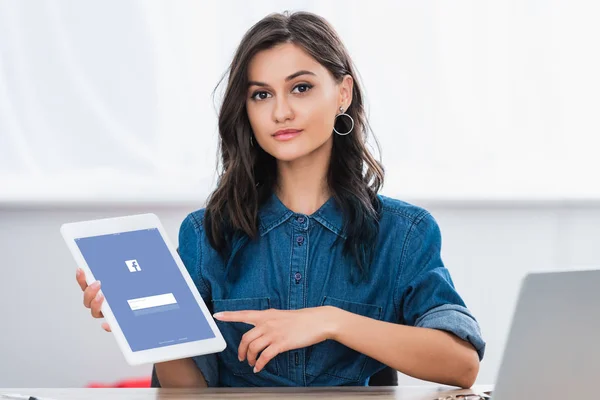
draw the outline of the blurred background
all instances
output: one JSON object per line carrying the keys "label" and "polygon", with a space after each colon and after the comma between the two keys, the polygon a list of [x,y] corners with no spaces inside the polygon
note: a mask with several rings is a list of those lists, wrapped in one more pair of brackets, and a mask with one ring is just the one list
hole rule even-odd
{"label": "blurred background", "polygon": [[[244,32],[270,12],[308,10],[326,17],[340,34],[357,66],[366,94],[371,125],[381,146],[387,180],[382,193],[428,208],[439,222],[444,240],[442,254],[458,289],[480,323],[488,346],[477,383],[486,385],[495,381],[521,280],[527,272],[600,267],[600,220],[599,149],[600,54],[597,50],[599,3],[587,1],[528,0],[486,1],[177,1],[88,1],[0,0],[0,349],[0,387],[80,387],[92,383],[150,376],[150,366],[130,367],[125,362],[112,335],[104,332],[83,306],[81,292],[75,281],[75,264],[59,232],[61,223],[147,212],[157,213],[175,245],[180,223],[188,213],[202,207],[215,182],[218,97],[211,96]],[[399,384],[426,384],[402,375]]]}

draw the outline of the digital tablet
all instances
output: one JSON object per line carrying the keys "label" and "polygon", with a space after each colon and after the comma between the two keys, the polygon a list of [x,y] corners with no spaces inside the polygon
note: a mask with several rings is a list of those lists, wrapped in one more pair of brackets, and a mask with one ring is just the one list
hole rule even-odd
{"label": "digital tablet", "polygon": [[97,280],[101,280],[101,291],[105,299],[101,309],[127,362],[131,365],[159,362],[224,351],[226,344],[177,251],[170,242],[156,214],[141,214],[113,218],[67,223],[63,224],[60,230],[78,266],[84,271],[88,285]]}

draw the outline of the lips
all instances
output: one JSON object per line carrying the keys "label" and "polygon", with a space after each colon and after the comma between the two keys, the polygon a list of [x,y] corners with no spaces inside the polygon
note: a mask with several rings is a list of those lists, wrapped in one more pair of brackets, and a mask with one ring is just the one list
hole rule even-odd
{"label": "lips", "polygon": [[284,135],[293,134],[301,132],[301,130],[297,129],[284,129],[276,132],[273,136],[277,136]]}
{"label": "lips", "polygon": [[276,140],[283,141],[292,139],[302,133],[302,129],[284,129],[277,131],[273,136]]}

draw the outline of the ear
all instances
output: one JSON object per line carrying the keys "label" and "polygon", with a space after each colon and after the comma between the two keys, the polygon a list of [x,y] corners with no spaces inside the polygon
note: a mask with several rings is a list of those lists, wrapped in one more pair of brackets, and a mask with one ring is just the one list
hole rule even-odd
{"label": "ear", "polygon": [[350,106],[352,102],[353,94],[353,89],[354,81],[351,75],[345,75],[342,81],[339,85],[340,92],[339,96],[338,109],[339,112],[339,107],[343,107],[345,112]]}

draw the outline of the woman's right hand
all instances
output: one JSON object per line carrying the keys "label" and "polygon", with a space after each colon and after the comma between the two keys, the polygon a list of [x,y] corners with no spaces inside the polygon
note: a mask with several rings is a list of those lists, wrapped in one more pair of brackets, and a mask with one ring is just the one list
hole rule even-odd
{"label": "woman's right hand", "polygon": [[[100,292],[100,281],[96,281],[88,286],[85,277],[84,271],[80,268],[78,268],[76,274],[76,279],[84,294],[83,299],[84,306],[89,309],[91,309],[91,313],[94,318],[102,318],[104,317],[101,311],[101,306],[104,299],[103,295]],[[108,332],[112,332],[110,327],[107,322],[102,322],[102,328]]]}

